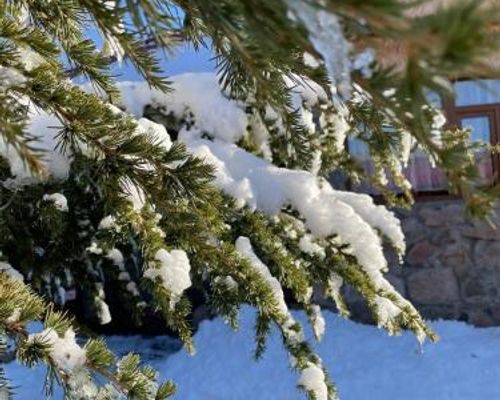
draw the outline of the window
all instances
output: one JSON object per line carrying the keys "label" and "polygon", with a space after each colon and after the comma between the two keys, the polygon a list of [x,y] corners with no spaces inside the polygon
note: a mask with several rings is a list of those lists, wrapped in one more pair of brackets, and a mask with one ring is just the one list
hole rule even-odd
{"label": "window", "polygon": [[[455,82],[456,96],[455,103],[448,102],[443,105],[450,125],[460,126],[464,128],[470,128],[472,133],[471,140],[495,144],[500,142],[500,80],[485,80],[474,81],[464,80]],[[484,178],[485,183],[499,181],[500,164],[498,155],[492,156],[483,150],[476,154],[479,169],[481,177]]]}
{"label": "window", "polygon": [[[456,97],[455,102],[445,102],[442,106],[448,121],[449,125],[472,129],[471,140],[495,144],[500,143],[500,80],[462,80],[455,82]],[[427,156],[421,150],[415,149],[412,154],[408,166],[404,171],[405,175],[411,183],[415,192],[432,194],[445,192],[447,186],[445,175],[437,168],[433,167]],[[486,184],[498,180],[500,169],[500,159],[498,155],[492,156],[483,149],[476,154],[479,171]],[[370,174],[373,170],[366,145],[355,139],[349,142],[349,150],[357,159],[363,163]],[[378,194],[364,182],[355,190],[376,194]]]}

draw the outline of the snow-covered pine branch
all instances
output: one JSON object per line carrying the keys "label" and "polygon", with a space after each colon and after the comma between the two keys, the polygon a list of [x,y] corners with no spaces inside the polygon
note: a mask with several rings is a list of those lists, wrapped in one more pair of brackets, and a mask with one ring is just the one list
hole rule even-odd
{"label": "snow-covered pine branch", "polygon": [[[189,0],[181,2],[79,1],[50,2],[40,1],[3,2],[0,17],[0,120],[0,252],[0,334],[16,339],[17,358],[28,366],[44,361],[69,396],[114,399],[120,389],[128,398],[167,398],[173,390],[170,384],[158,386],[155,373],[132,354],[116,361],[100,340],[81,345],[69,320],[43,303],[28,287],[54,302],[62,311],[71,300],[94,313],[87,321],[95,326],[117,322],[117,308],[131,316],[127,323],[141,324],[145,313],[157,313],[193,353],[190,297],[194,292],[235,328],[240,305],[249,304],[257,308],[256,355],[261,355],[272,324],[279,327],[300,386],[312,400],[330,400],[337,395],[326,370],[304,338],[302,326],[288,312],[291,303],[305,309],[317,340],[325,334],[324,319],[311,294],[320,287],[346,317],[349,311],[341,296],[344,285],[350,285],[364,297],[379,326],[393,333],[410,328],[420,341],[434,337],[416,310],[386,281],[385,241],[402,257],[406,246],[399,222],[391,211],[365,195],[334,189],[327,180],[333,169],[356,181],[367,179],[391,202],[398,200],[388,187],[389,177],[411,202],[411,190],[402,172],[412,148],[419,145],[448,176],[451,190],[463,194],[472,211],[483,216],[490,210],[496,194],[478,187],[472,146],[465,131],[442,129],[443,120],[426,95],[430,91],[450,95],[446,74],[462,75],[473,64],[481,65],[495,40],[489,26],[498,13],[461,1],[415,22],[399,0],[364,4],[328,1],[258,0],[250,8],[244,0]],[[196,47],[210,45],[218,73],[180,75],[166,80],[156,53],[146,44],[153,40],[160,49],[170,51],[179,42],[167,32],[176,32]],[[412,68],[387,68],[379,63],[378,44],[390,39],[411,50],[404,62]],[[377,173],[371,177],[347,151],[350,137],[366,143]],[[130,62],[145,81],[115,83],[109,65],[116,59]],[[43,319],[43,329],[28,333],[26,323]],[[108,380],[111,386],[96,386],[90,370]],[[88,83],[80,86],[69,79],[77,77]],[[89,29],[97,33],[99,40],[88,36]],[[437,44],[429,49],[427,37]]]}
{"label": "snow-covered pine branch", "polygon": [[[3,336],[16,342],[16,360],[29,368],[38,364],[45,364],[50,378],[55,378],[64,386],[67,398],[84,399],[120,399],[132,392],[137,399],[148,400],[152,398],[165,399],[176,390],[171,382],[161,383],[145,369],[139,368],[137,356],[130,354],[120,359],[116,358],[101,340],[89,340],[82,346],[77,342],[72,322],[63,314],[55,311],[29,289],[15,274],[9,273],[7,266],[0,274],[0,331]],[[110,382],[105,385],[101,385],[98,376]],[[51,382],[49,378],[46,389],[51,394]],[[35,322],[38,328],[32,327]],[[43,328],[39,327],[41,322]]]}

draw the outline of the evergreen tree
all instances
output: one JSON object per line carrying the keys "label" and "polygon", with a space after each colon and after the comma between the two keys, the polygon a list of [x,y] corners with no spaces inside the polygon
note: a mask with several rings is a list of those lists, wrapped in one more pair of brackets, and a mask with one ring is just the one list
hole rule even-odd
{"label": "evergreen tree", "polygon": [[[264,352],[266,338],[273,324],[279,328],[293,368],[299,373],[298,384],[312,400],[336,398],[335,388],[288,307],[292,304],[306,311],[318,341],[325,331],[320,308],[313,300],[313,288],[334,301],[342,315],[350,315],[340,290],[346,284],[356,289],[366,301],[377,323],[391,334],[410,328],[420,341],[436,339],[413,306],[394,290],[383,274],[388,268],[382,244],[389,243],[402,258],[406,247],[398,219],[385,206],[375,205],[369,196],[333,189],[327,179],[332,171],[341,171],[352,183],[366,179],[382,192],[388,206],[409,206],[412,201],[411,186],[401,172],[412,149],[418,145],[447,176],[450,192],[462,195],[472,215],[487,217],[499,189],[483,185],[475,164],[474,151],[482,145],[470,142],[468,130],[444,128],[444,119],[428,95],[453,96],[449,78],[473,74],[492,77],[498,73],[488,68],[487,57],[496,51],[498,8],[476,1],[457,1],[426,16],[409,17],[410,8],[424,2],[335,0],[128,0],[106,1],[70,0],[0,0],[0,181],[0,356],[13,343],[16,360],[29,367],[44,362],[48,369],[46,389],[50,395],[53,383],[62,386],[68,399],[165,399],[175,391],[172,382],[159,383],[155,372],[132,354],[118,360],[99,338],[83,343],[75,338],[76,324],[64,311],[69,289],[77,287],[79,297],[90,301],[92,315],[78,315],[78,324],[97,320],[106,325],[114,316],[106,301],[108,296],[118,296],[122,308],[140,325],[144,314],[155,312],[179,335],[188,351],[192,351],[189,290],[200,292],[212,311],[237,329],[239,308],[245,303],[256,307],[256,357]],[[218,73],[165,78],[156,51],[173,51],[181,42],[212,49]],[[346,142],[353,137],[366,143],[377,170],[371,177],[347,151]],[[145,79],[142,83],[117,83],[110,70],[114,62],[130,62]],[[388,42],[397,45],[405,56],[400,65],[386,66],[380,56]],[[0,369],[0,393],[9,398],[15,386]],[[26,327],[33,321],[41,321],[44,329],[33,332]],[[388,177],[398,189],[389,189]],[[97,31],[98,41],[88,34]]]}

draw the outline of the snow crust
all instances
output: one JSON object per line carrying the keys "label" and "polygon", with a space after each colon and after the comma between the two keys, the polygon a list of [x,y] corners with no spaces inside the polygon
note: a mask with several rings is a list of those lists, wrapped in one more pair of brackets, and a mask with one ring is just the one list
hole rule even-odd
{"label": "snow crust", "polygon": [[[462,322],[440,321],[430,323],[441,339],[438,343],[426,345],[421,353],[412,334],[391,337],[375,327],[355,323],[325,311],[325,317],[330,328],[317,349],[337,386],[342,400],[380,400],[395,399],[416,400],[480,400],[500,398],[498,379],[500,375],[500,328],[475,328]],[[256,363],[250,354],[254,346],[253,328],[255,312],[245,306],[241,314],[241,329],[235,333],[220,319],[203,321],[194,339],[198,354],[193,358],[183,351],[175,352],[182,347],[167,336],[150,338],[135,336],[106,338],[111,348],[120,354],[125,354],[132,348],[144,356],[144,361],[158,369],[162,378],[174,380],[179,388],[175,400],[246,400],[255,398],[261,400],[303,400],[304,396],[295,389],[297,375],[289,369],[287,355],[282,346],[279,333],[275,330],[269,339],[266,354]],[[18,386],[13,400],[35,399],[42,398],[42,384],[45,373],[43,366],[30,371],[15,362],[6,365],[6,374]],[[293,313],[298,320],[305,321],[304,313]],[[63,398],[57,391],[54,399]]]}
{"label": "snow crust", "polygon": [[[478,329],[461,322],[439,321],[430,324],[442,338],[439,343],[426,345],[421,353],[413,335],[408,333],[398,337],[391,337],[375,327],[355,323],[325,311],[328,329],[322,342],[316,346],[325,366],[337,384],[340,398],[344,400],[381,400],[394,399],[417,400],[479,400],[500,398],[500,386],[498,382],[500,366],[497,360],[500,356],[500,328]],[[262,360],[256,363],[251,358],[250,352],[254,345],[251,329],[254,323],[254,312],[247,308],[242,313],[241,330],[235,334],[220,320],[203,322],[198,333],[194,337],[198,351],[196,357],[190,357],[182,352],[156,364],[162,371],[163,376],[173,378],[179,386],[177,400],[199,400],[209,398],[224,400],[246,400],[253,397],[262,400],[303,400],[304,396],[295,390],[296,376],[286,365],[287,355],[281,344],[278,332],[274,333],[268,343],[267,350]],[[295,313],[296,318],[302,321],[306,320],[303,313]],[[227,372],[231,371],[232,380],[228,383]]]}

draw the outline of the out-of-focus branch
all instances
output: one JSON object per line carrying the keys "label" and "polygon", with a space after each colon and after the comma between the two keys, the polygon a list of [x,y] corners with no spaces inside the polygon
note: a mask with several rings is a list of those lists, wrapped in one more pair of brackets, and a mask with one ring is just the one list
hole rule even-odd
{"label": "out-of-focus branch", "polygon": [[[147,51],[152,51],[163,46],[160,41],[167,43],[178,44],[185,42],[187,39],[184,33],[180,30],[171,30],[167,31],[163,31],[160,36],[151,36],[143,41],[142,48]],[[82,71],[82,67],[78,66],[76,67],[70,68],[65,71],[68,77],[72,79],[79,75]],[[115,63],[119,58],[114,54],[107,57],[107,62],[111,64]]]}

